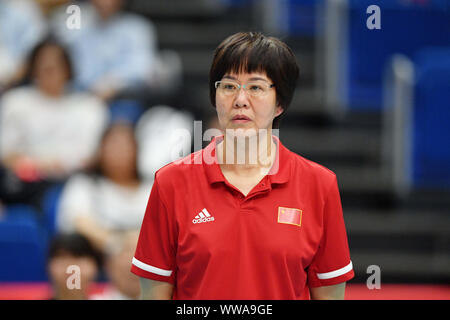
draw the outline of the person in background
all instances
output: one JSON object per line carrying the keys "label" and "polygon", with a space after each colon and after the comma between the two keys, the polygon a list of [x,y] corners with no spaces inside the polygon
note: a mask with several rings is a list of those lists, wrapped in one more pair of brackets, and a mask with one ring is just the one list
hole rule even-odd
{"label": "person in background", "polygon": [[138,230],[124,231],[117,239],[116,245],[109,250],[105,255],[105,267],[106,275],[109,281],[104,291],[91,297],[94,300],[134,300],[138,299],[140,293],[139,280],[137,276],[129,272],[131,265],[131,259],[134,253],[138,239],[139,234]]}
{"label": "person in background", "polygon": [[71,178],[66,184],[62,193],[56,220],[57,229],[63,233],[76,231],[84,235],[100,250],[105,253],[111,252],[120,241],[122,232],[127,231],[137,230],[142,222],[143,212],[152,186],[141,181],[136,165],[137,147],[133,126],[125,122],[118,122],[111,125],[104,134],[99,151],[97,172],[81,173]]}
{"label": "person in background", "polygon": [[28,55],[33,48],[45,35],[47,31],[47,26],[43,15],[38,4],[33,0],[2,0],[0,3],[0,94],[23,77],[25,71],[26,59]]}
{"label": "person in background", "polygon": [[[63,181],[79,170],[83,170],[91,165],[102,134],[105,129],[109,115],[106,105],[97,97],[89,93],[75,92],[71,86],[73,75],[71,60],[65,48],[56,41],[49,37],[40,42],[32,51],[29,59],[27,75],[25,85],[7,91],[0,100],[0,155],[2,163],[2,170],[8,172],[0,175],[5,179],[14,180],[17,190],[26,189],[37,182],[41,182],[38,187],[34,187],[32,193],[40,193],[45,190],[44,185]],[[21,198],[20,192],[16,192],[15,201],[26,201],[30,196],[30,192],[25,192]],[[13,183],[6,183],[7,187]]]}
{"label": "person in background", "polygon": [[48,274],[52,289],[53,294],[51,298],[57,300],[85,300],[90,299],[90,293],[91,285],[97,278],[102,265],[102,256],[83,235],[75,233],[69,234],[57,234],[52,239],[49,248],[47,267]]}
{"label": "person in background", "polygon": [[112,99],[122,91],[135,90],[140,87],[146,87],[152,78],[155,66],[155,58],[157,51],[157,38],[154,26],[151,22],[135,14],[125,13],[122,9],[124,4],[124,0],[92,0],[85,3],[79,4],[82,18],[82,23],[79,29],[70,29],[66,27],[67,14],[64,7],[53,15],[50,24],[51,29],[63,43],[67,45],[75,58],[74,65],[77,73],[76,82],[77,87],[94,92],[106,101]]}

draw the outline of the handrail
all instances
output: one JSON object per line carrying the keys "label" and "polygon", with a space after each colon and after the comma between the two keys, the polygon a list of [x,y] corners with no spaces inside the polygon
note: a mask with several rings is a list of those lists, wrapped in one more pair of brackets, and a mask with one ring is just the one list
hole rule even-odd
{"label": "handrail", "polygon": [[323,38],[323,51],[324,77],[321,82],[324,90],[324,98],[327,111],[333,116],[339,118],[346,114],[348,101],[348,71],[347,59],[342,58],[348,56],[348,0],[326,0],[324,11],[324,20],[326,23]]}
{"label": "handrail", "polygon": [[402,197],[406,196],[411,191],[412,185],[412,170],[411,166],[412,152],[412,113],[413,109],[414,67],[413,62],[407,57],[400,54],[396,54],[391,58],[386,71],[384,83],[384,94],[382,151],[383,167],[383,172],[390,181],[397,196]]}

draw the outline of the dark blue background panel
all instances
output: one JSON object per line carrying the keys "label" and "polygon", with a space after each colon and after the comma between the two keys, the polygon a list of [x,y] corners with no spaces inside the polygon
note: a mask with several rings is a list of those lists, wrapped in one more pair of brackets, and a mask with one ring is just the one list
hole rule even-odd
{"label": "dark blue background panel", "polygon": [[413,169],[413,182],[416,187],[429,189],[450,188],[450,48],[446,49],[428,49],[421,52],[415,57],[416,82],[415,89],[415,99],[413,117]]}
{"label": "dark blue background panel", "polygon": [[[349,83],[348,90],[349,109],[380,109],[382,105],[382,87],[383,77],[389,58],[396,53],[403,53],[411,58],[419,50],[428,46],[445,46],[450,44],[450,11],[436,5],[408,5],[403,1],[369,1],[365,7],[365,1],[350,1],[348,33],[348,54],[347,59]],[[369,3],[379,5],[381,14],[381,29],[367,29],[366,22],[369,16],[366,12]]]}

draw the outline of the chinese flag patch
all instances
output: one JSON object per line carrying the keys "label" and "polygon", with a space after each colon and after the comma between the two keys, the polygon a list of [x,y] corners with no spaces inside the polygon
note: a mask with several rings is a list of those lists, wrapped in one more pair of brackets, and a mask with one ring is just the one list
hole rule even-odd
{"label": "chinese flag patch", "polygon": [[278,207],[278,223],[290,224],[299,226],[300,228],[301,224],[302,214],[302,210],[294,208]]}

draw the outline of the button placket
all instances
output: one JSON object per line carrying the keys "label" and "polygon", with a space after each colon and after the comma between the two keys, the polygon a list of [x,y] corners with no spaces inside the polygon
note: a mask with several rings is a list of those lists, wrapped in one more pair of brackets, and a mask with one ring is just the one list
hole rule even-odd
{"label": "button placket", "polygon": [[242,193],[234,188],[230,188],[232,189],[231,193],[232,192],[233,197],[235,200],[237,207],[237,208],[239,211],[241,207],[243,202],[245,201],[245,198]]}

